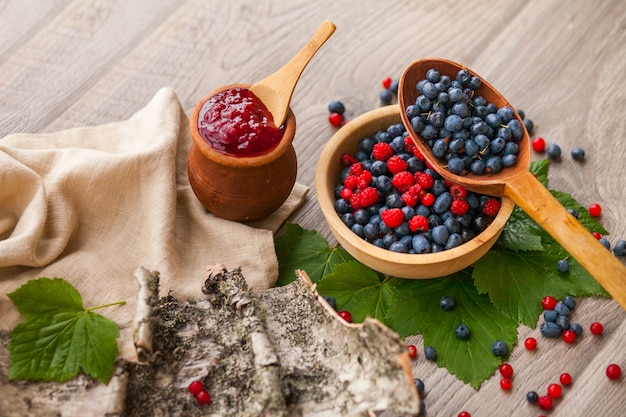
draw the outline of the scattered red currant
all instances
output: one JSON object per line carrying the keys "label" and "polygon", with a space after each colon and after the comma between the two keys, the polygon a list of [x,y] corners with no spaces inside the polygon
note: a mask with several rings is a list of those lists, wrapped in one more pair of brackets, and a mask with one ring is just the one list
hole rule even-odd
{"label": "scattered red currant", "polygon": [[500,385],[501,389],[507,391],[511,389],[512,387],[512,379],[508,377],[503,377],[500,381]]}
{"label": "scattered red currant", "polygon": [[618,380],[621,376],[622,371],[621,370],[620,366],[616,364],[610,364],[606,369],[606,374],[609,379],[614,380]]}
{"label": "scattered red currant", "polygon": [[412,359],[416,358],[417,356],[417,349],[415,345],[408,345],[407,348],[409,357]]}
{"label": "scattered red currant", "polygon": [[547,395],[543,396],[540,396],[537,401],[537,404],[541,410],[551,410],[553,407],[553,401],[551,397]]}
{"label": "scattered red currant", "polygon": [[598,232],[594,232],[596,231],[592,232],[592,235],[598,240],[602,238],[602,235]]}
{"label": "scattered red currant", "polygon": [[198,404],[203,405],[207,405],[211,402],[211,398],[208,392],[203,390],[198,393],[195,397]]}
{"label": "scattered red currant", "polygon": [[382,84],[383,88],[388,89],[390,88],[392,81],[393,80],[389,77],[387,77],[382,80]]}
{"label": "scattered red currant", "polygon": [[330,124],[336,127],[340,127],[342,125],[343,121],[343,117],[341,114],[337,113],[330,113],[328,117],[328,120]]}
{"label": "scattered red currant", "polygon": [[560,383],[565,386],[567,386],[571,384],[572,380],[572,378],[570,374],[568,373],[562,373],[559,378]]}
{"label": "scattered red currant", "polygon": [[598,204],[592,204],[589,208],[589,214],[593,217],[598,217],[601,215],[602,209],[600,205]]}
{"label": "scattered red currant", "polygon": [[553,383],[548,386],[547,391],[548,395],[553,398],[555,399],[560,398],[560,397],[562,393],[562,388],[559,384]]}
{"label": "scattered red currant", "polygon": [[574,331],[570,330],[564,330],[562,334],[562,339],[567,343],[573,343],[576,339],[576,334]]}
{"label": "scattered red currant", "polygon": [[348,311],[344,310],[342,310],[338,312],[339,317],[343,319],[345,321],[349,323],[353,322],[352,321],[352,317],[351,315]]}
{"label": "scattered red currant", "polygon": [[553,310],[557,303],[557,301],[555,297],[551,296],[545,296],[542,300],[542,306],[544,310]]}
{"label": "scattered red currant", "polygon": [[601,335],[603,332],[603,325],[599,322],[595,322],[590,325],[590,332],[595,335]]}
{"label": "scattered red currant", "polygon": [[471,414],[469,412],[465,411],[461,411],[457,416],[458,417],[471,417]]}
{"label": "scattered red currant", "polygon": [[204,388],[203,383],[199,380],[195,380],[190,383],[188,387],[188,391],[193,395],[195,396],[199,394],[200,392],[204,390]]}
{"label": "scattered red currant", "polygon": [[537,137],[532,140],[532,147],[535,152],[541,153],[545,151],[546,144],[544,139],[540,137]]}
{"label": "scattered red currant", "polygon": [[527,350],[533,350],[535,349],[537,345],[537,341],[536,339],[532,337],[529,337],[525,339],[524,344]]}
{"label": "scattered red currant", "polygon": [[504,363],[499,366],[499,371],[502,376],[506,378],[511,378],[513,375],[513,367],[508,363]]}

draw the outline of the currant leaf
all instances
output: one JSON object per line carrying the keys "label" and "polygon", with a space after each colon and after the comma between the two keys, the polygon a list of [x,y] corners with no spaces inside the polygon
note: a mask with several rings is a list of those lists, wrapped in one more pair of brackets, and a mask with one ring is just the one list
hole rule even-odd
{"label": "currant leaf", "polygon": [[296,279],[295,270],[300,269],[306,271],[311,281],[315,283],[334,270],[335,265],[348,261],[355,260],[341,247],[331,248],[323,236],[313,230],[307,230],[296,224],[290,223],[286,225],[284,233],[275,239],[275,248],[279,264],[279,276],[276,284],[280,286],[290,283]]}
{"label": "currant leaf", "polygon": [[[40,278],[29,282],[8,295],[25,319],[11,331],[9,343],[10,363],[9,375],[11,379],[41,380],[46,381],[54,380],[62,382],[75,377],[81,370],[104,383],[108,383],[114,370],[114,362],[119,351],[116,340],[119,336],[119,330],[116,323],[98,314],[83,308],[81,295],[66,281],[58,278],[52,279]],[[40,307],[35,306],[43,293],[47,296]]]}

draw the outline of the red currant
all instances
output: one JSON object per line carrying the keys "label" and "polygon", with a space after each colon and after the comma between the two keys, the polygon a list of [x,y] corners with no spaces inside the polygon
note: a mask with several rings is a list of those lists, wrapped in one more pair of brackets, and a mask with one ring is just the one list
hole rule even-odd
{"label": "red currant", "polygon": [[562,338],[565,342],[570,344],[574,342],[576,338],[576,333],[571,330],[564,330],[562,334]]}
{"label": "red currant", "polygon": [[417,349],[415,345],[408,345],[407,347],[408,353],[410,358],[413,359],[417,357]]}
{"label": "red currant", "polygon": [[506,378],[511,378],[513,375],[513,368],[510,364],[506,363],[504,363],[499,366],[499,371],[502,376]]}
{"label": "red currant", "polygon": [[555,297],[551,296],[547,296],[542,299],[542,306],[544,310],[553,310],[557,303],[557,301]]}
{"label": "red currant", "polygon": [[621,370],[620,366],[616,364],[610,364],[606,369],[606,374],[609,379],[614,380],[618,380],[621,376],[622,371]]}
{"label": "red currant", "polygon": [[343,319],[345,321],[349,323],[353,322],[352,321],[352,317],[351,315],[348,311],[344,310],[343,310],[338,312],[339,317]]}
{"label": "red currant", "polygon": [[387,77],[382,80],[382,84],[383,88],[388,89],[390,88],[392,81],[393,80],[389,77]]}
{"label": "red currant", "polygon": [[507,391],[511,389],[512,387],[512,379],[507,377],[503,377],[500,381],[500,385],[501,389]]}
{"label": "red currant", "polygon": [[471,417],[471,414],[469,412],[465,411],[461,411],[457,416],[458,417]]}
{"label": "red currant", "polygon": [[527,350],[533,350],[535,349],[537,345],[537,341],[536,339],[532,337],[529,337],[525,339],[524,344]]}
{"label": "red currant", "polygon": [[541,153],[545,151],[545,148],[546,144],[544,139],[540,137],[537,137],[532,140],[532,147],[535,152]]}
{"label": "red currant", "polygon": [[426,193],[422,195],[421,199],[421,203],[425,206],[429,207],[433,205],[435,201],[435,196],[431,193]]}
{"label": "red currant", "polygon": [[547,395],[543,396],[540,396],[537,401],[537,404],[541,410],[551,410],[553,407],[553,401],[551,397]]}
{"label": "red currant", "polygon": [[340,127],[341,126],[343,121],[343,117],[341,114],[337,113],[330,113],[329,117],[328,115],[328,120],[330,124],[336,127]]}
{"label": "red currant", "polygon": [[195,397],[198,404],[203,405],[207,405],[211,402],[211,398],[209,393],[207,391],[201,390]]}
{"label": "red currant", "polygon": [[560,382],[562,385],[567,386],[571,384],[572,380],[572,378],[570,374],[568,373],[562,373],[559,378]]}
{"label": "red currant", "polygon": [[595,322],[590,325],[590,332],[595,335],[601,335],[603,332],[603,325],[599,322]]}
{"label": "red currant", "polygon": [[562,393],[562,388],[559,384],[553,383],[548,386],[547,391],[548,395],[553,398],[556,399],[560,397]]}
{"label": "red currant", "polygon": [[589,214],[593,217],[598,217],[601,215],[602,209],[600,205],[598,204],[592,204],[589,208]]}
{"label": "red currant", "polygon": [[592,232],[592,235],[598,240],[602,238],[602,235],[598,232],[594,232],[596,231]]}
{"label": "red currant", "polygon": [[193,395],[195,396],[199,394],[200,392],[204,390],[204,388],[203,383],[199,380],[195,380],[190,383],[188,387],[188,391]]}

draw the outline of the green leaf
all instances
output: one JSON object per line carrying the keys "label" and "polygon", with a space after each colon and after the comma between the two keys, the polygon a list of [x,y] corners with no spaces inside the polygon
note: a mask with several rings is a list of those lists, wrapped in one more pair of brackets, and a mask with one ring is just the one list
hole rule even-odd
{"label": "green leaf", "polygon": [[306,271],[311,281],[315,283],[331,272],[337,264],[355,259],[342,248],[331,248],[323,236],[313,230],[305,230],[300,225],[290,223],[286,225],[284,233],[275,239],[275,248],[279,264],[279,276],[277,282],[278,286],[285,285],[295,280],[295,269],[301,269]]}
{"label": "green leaf", "polygon": [[[116,323],[92,311],[83,309],[80,294],[67,282],[61,279],[40,278],[29,282],[8,295],[25,319],[11,331],[9,344],[10,358],[9,378],[14,379],[66,381],[76,376],[80,370],[107,384],[114,370],[114,362],[119,351],[116,340],[119,336],[119,330]],[[43,304],[38,308],[36,304],[39,299]],[[40,299],[43,293],[47,296],[45,301]]]}
{"label": "green leaf", "polygon": [[541,236],[544,232],[529,216],[516,206],[506,224],[500,237],[497,242],[497,247],[514,251],[539,251],[543,249]]}
{"label": "green leaf", "polygon": [[355,261],[350,261],[336,266],[333,272],[318,282],[317,289],[320,294],[332,296],[337,300],[337,310],[346,310],[351,313],[353,322],[361,322],[367,317],[373,317],[384,323],[386,312],[397,296],[393,288],[387,285],[387,280],[383,280],[381,275],[373,270]]}
{"label": "green leaf", "polygon": [[532,161],[530,165],[529,171],[546,187],[548,187],[548,171],[550,162],[547,158],[542,160]]}
{"label": "green leaf", "polygon": [[[425,346],[433,346],[437,352],[437,365],[446,368],[461,380],[477,389],[483,381],[492,375],[495,368],[502,362],[502,358],[496,357],[491,350],[494,341],[501,340],[507,343],[510,352],[517,340],[517,321],[504,314],[491,304],[488,296],[480,294],[476,291],[469,271],[465,270],[447,277],[429,280],[408,280],[394,279],[390,283],[397,298],[393,308],[389,308],[387,319],[389,325],[403,336],[422,333]],[[467,340],[459,340],[454,334],[454,330],[458,324],[466,324],[471,330],[471,337]],[[439,306],[439,301],[444,295],[454,298],[456,305],[450,312],[444,312]]]}

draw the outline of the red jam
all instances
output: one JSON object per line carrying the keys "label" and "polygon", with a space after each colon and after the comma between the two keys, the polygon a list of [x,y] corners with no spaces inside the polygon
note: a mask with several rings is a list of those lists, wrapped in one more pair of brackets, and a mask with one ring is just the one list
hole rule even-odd
{"label": "red jam", "polygon": [[199,113],[198,124],[200,135],[216,150],[222,153],[238,157],[250,157],[265,154],[277,146],[284,133],[284,126],[276,128],[271,114],[262,102],[250,90],[243,88],[231,88],[212,97],[204,103]]}

